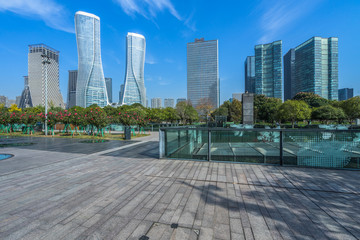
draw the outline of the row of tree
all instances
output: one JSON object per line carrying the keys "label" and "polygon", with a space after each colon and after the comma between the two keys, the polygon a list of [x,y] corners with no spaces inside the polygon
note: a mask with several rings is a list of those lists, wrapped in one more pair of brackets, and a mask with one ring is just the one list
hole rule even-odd
{"label": "row of tree", "polygon": [[172,123],[180,121],[183,124],[191,124],[196,121],[198,121],[198,116],[197,112],[189,102],[181,102],[177,104],[176,108],[154,109],[146,108],[139,104],[134,104],[130,106],[126,106],[126,105],[115,108],[108,106],[101,108],[96,105],[93,105],[86,108],[82,108],[77,106],[71,108],[67,110],[62,109],[58,107],[51,107],[46,116],[44,107],[40,106],[22,109],[18,108],[15,104],[8,108],[0,105],[0,126],[5,127],[10,127],[10,131],[13,131],[15,125],[23,124],[28,127],[32,127],[39,122],[44,122],[46,117],[47,124],[50,129],[53,129],[55,125],[60,123],[66,126],[72,125],[75,129],[75,131],[91,126],[91,130],[95,127],[96,131],[100,131],[109,124],[119,124],[127,126],[131,126],[136,125],[140,126],[145,126],[151,123],[162,123],[160,122]]}
{"label": "row of tree", "polygon": [[[320,121],[324,123],[329,123],[335,121],[339,123],[346,121],[351,122],[360,117],[360,96],[354,97],[345,101],[328,100],[313,93],[300,92],[291,100],[285,101],[283,104],[280,99],[267,97],[264,95],[255,95],[254,100],[254,114],[255,122],[276,123],[274,122],[282,123],[291,122],[294,127],[294,122],[306,120],[313,120]],[[242,113],[241,108],[241,102],[234,100],[230,103],[229,101],[224,102],[220,107],[211,113],[212,118],[218,115],[226,116],[228,121],[237,122],[235,123],[241,122]]]}

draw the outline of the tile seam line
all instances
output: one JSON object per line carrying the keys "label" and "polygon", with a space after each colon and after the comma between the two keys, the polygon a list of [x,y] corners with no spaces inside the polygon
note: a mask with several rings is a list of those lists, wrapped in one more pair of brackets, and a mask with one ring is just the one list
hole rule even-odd
{"label": "tile seam line", "polygon": [[272,188],[291,189],[295,190],[304,191],[322,192],[329,193],[343,194],[354,195],[360,195],[360,193],[352,192],[342,192],[332,191],[318,190],[305,188],[289,187],[275,186],[269,185],[269,186],[261,184],[242,183],[238,182],[217,181],[211,180],[194,179],[190,179],[175,177],[176,178],[163,176],[149,175],[145,175],[145,177],[165,178],[170,178],[175,179],[181,181],[188,180],[192,180],[204,182],[215,183],[219,182],[222,183],[228,183],[236,185],[253,186],[263,187]]}

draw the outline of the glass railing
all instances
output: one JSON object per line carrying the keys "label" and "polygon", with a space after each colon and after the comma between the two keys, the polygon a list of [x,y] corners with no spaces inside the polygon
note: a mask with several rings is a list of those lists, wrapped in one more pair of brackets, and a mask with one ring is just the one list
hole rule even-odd
{"label": "glass railing", "polygon": [[360,169],[360,130],[337,130],[309,129],[245,129],[223,128],[199,128],[160,128],[160,145],[164,148],[162,157],[177,159],[191,159],[213,161],[224,161],[248,163],[285,165],[332,168],[345,168]]}

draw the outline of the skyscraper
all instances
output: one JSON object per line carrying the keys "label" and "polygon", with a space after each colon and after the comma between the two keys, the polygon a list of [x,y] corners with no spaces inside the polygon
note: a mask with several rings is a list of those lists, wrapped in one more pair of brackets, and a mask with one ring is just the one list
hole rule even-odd
{"label": "skyscraper", "polygon": [[165,99],[164,100],[164,106],[165,108],[168,107],[174,108],[174,99],[167,98]]}
{"label": "skyscraper", "polygon": [[29,86],[29,81],[28,76],[24,76],[24,90],[22,92],[18,106],[18,107],[22,109],[25,108],[29,107],[33,107]]}
{"label": "skyscraper", "polygon": [[203,37],[200,39],[195,39],[195,41],[187,44],[187,99],[190,100],[193,106],[196,107],[201,99],[206,99],[212,104],[214,108],[218,108],[220,99],[219,96],[219,81],[218,58],[218,40],[213,40],[205,41]]}
{"label": "skyscraper", "polygon": [[245,61],[245,92],[254,93],[255,93],[255,56],[248,56]]}
{"label": "skyscraper", "polygon": [[93,104],[96,104],[101,107],[108,105],[108,99],[102,65],[101,55],[100,34],[100,18],[97,16],[89,13],[78,11],[75,15],[75,26],[78,55],[78,74],[76,92],[76,105],[83,107],[87,107]]}
{"label": "skyscraper", "polygon": [[[32,45],[29,45],[28,60],[28,82],[33,106],[41,105],[45,107],[46,83],[47,78],[47,88],[48,104],[51,104],[56,107],[65,107],[62,96],[60,92],[59,81],[59,51],[49,47],[44,44],[36,44]],[[42,56],[48,56],[50,64],[43,64],[43,61],[47,60],[47,58]]]}
{"label": "skyscraper", "polygon": [[292,48],[285,54],[283,58],[284,62],[284,101],[292,99],[296,94],[297,94],[295,86],[295,49]]}
{"label": "skyscraper", "polygon": [[107,91],[108,99],[109,103],[112,103],[112,78],[105,78],[106,87]]}
{"label": "skyscraper", "polygon": [[255,45],[255,94],[263,94],[268,97],[272,97],[282,99],[282,40],[266,44]]}
{"label": "skyscraper", "polygon": [[135,33],[127,33],[126,50],[126,73],[124,83],[124,89],[122,98],[121,98],[119,103],[129,105],[136,103],[141,103],[144,107],[146,104],[146,91],[144,83],[144,72],[145,56],[145,52],[146,46],[145,37],[139,34]]}
{"label": "skyscraper", "polygon": [[122,102],[124,91],[124,84],[121,84],[119,94],[119,104],[123,103]]}
{"label": "skyscraper", "polygon": [[293,95],[299,92],[312,92],[319,95],[324,98],[332,100],[338,100],[338,38],[334,37],[327,38],[313,37],[295,48],[295,77],[291,84],[292,94]]}
{"label": "skyscraper", "polygon": [[177,105],[179,102],[186,102],[187,101],[186,98],[178,98],[176,102]]}
{"label": "skyscraper", "polygon": [[355,89],[351,88],[342,88],[344,89],[339,89],[338,91],[338,95],[339,101],[341,101],[349,99],[353,97],[353,90]]}
{"label": "skyscraper", "polygon": [[161,108],[162,106],[161,102],[161,98],[152,98],[151,101],[151,108]]}
{"label": "skyscraper", "polygon": [[76,91],[77,81],[78,71],[76,70],[69,70],[68,73],[69,73],[68,86],[68,91],[67,104],[67,108],[72,108],[70,107],[76,106]]}

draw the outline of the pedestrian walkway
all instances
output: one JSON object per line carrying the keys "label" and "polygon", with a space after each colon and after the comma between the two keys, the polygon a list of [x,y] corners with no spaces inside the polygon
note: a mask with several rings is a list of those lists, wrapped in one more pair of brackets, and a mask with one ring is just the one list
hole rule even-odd
{"label": "pedestrian walkway", "polygon": [[1,153],[14,154],[12,158],[0,161],[0,239],[182,239],[319,239],[360,239],[360,173],[356,171],[285,167],[211,162],[158,159],[157,133],[129,142],[107,143],[100,147],[102,143],[67,143],[77,150],[67,151],[62,139],[49,139],[31,146],[23,146],[0,148]]}

